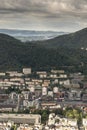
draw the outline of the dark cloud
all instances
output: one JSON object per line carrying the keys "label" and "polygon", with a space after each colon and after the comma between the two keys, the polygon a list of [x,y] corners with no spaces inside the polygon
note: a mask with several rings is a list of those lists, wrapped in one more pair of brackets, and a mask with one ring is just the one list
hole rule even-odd
{"label": "dark cloud", "polygon": [[[74,25],[75,25],[75,29],[80,28],[86,27],[87,26],[86,21],[87,23],[87,0],[43,0],[45,1],[39,0],[0,0],[0,24],[1,22],[4,27],[4,21],[7,20],[7,26],[13,25],[14,25],[16,28],[18,23],[21,23],[20,27],[26,28],[26,26],[31,25],[32,25],[32,28],[39,26],[38,28],[39,30],[39,27],[43,29],[58,29],[61,27],[62,29],[65,28],[69,29],[71,27],[72,30]],[[31,29],[30,26],[29,28]],[[10,25],[9,24],[10,22]]]}

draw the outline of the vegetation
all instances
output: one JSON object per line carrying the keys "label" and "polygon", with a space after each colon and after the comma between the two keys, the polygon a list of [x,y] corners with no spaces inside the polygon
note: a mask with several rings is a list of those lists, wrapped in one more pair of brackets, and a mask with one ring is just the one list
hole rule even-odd
{"label": "vegetation", "polygon": [[54,113],[59,115],[63,117],[66,117],[72,119],[77,119],[78,124],[80,124],[82,121],[82,115],[83,117],[82,112],[81,110],[77,108],[68,107],[64,110],[60,108],[55,110]]}
{"label": "vegetation", "polygon": [[[62,108],[59,108],[52,111],[54,113],[56,114],[54,115],[59,115],[60,117],[64,117],[72,119],[77,119],[78,124],[80,124],[82,121],[82,111],[79,109],[78,108],[66,107],[67,108],[63,110]],[[46,123],[46,122],[48,119],[48,117],[51,112],[47,109],[48,110],[35,110],[31,113],[36,114],[40,114],[42,118],[42,123]],[[85,114],[84,118],[86,116]]]}
{"label": "vegetation", "polygon": [[49,113],[50,113],[48,109],[46,110],[38,110],[38,109],[34,111],[33,114],[40,114],[41,116],[41,121],[44,125],[48,119]]}
{"label": "vegetation", "polygon": [[87,51],[85,50],[81,50],[81,47],[85,47],[86,50],[87,42],[86,44],[87,34],[87,29],[85,29],[78,32],[72,34],[61,36],[58,37],[53,39],[41,42],[40,41],[36,42],[28,43],[23,43],[16,39],[7,35],[1,34],[0,35],[0,71],[11,70],[19,70],[23,68],[24,67],[31,67],[35,69],[44,70],[48,70],[48,72],[50,68],[59,69],[63,69],[68,71],[69,72],[75,72],[80,71],[86,75],[87,73]]}
{"label": "vegetation", "polygon": [[10,130],[17,130],[17,125],[13,125]]}
{"label": "vegetation", "polygon": [[10,87],[6,90],[6,94],[10,94],[12,92],[21,93],[21,90],[20,89],[13,86],[14,87]]}
{"label": "vegetation", "polygon": [[64,35],[56,37],[56,38],[44,41],[40,41],[39,44],[43,44],[45,46],[49,48],[57,48],[62,47],[75,48],[80,49],[82,47],[87,48],[87,28],[86,28],[84,29],[83,29],[74,33]]}
{"label": "vegetation", "polygon": [[72,118],[77,119],[78,124],[80,124],[82,121],[82,111],[81,110],[77,108],[72,108],[74,109],[70,108],[72,109],[68,108],[70,109],[66,109],[64,114],[65,114],[66,117],[70,118],[74,119]]}

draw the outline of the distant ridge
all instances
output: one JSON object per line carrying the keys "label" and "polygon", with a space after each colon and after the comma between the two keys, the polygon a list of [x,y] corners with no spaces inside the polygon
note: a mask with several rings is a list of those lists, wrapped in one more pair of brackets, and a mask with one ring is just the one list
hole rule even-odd
{"label": "distant ridge", "polygon": [[51,39],[59,35],[62,35],[68,33],[66,32],[58,31],[60,32],[54,31],[43,31],[29,30],[25,30],[11,29],[0,29],[0,33],[2,33],[10,35],[24,42],[27,41],[35,41],[42,40]]}
{"label": "distant ridge", "polygon": [[55,38],[41,42],[38,43],[42,43],[41,44],[43,43],[44,46],[52,48],[62,47],[75,48],[79,48],[83,47],[87,48],[87,28],[83,29],[74,33],[62,35],[63,36],[59,36]]}

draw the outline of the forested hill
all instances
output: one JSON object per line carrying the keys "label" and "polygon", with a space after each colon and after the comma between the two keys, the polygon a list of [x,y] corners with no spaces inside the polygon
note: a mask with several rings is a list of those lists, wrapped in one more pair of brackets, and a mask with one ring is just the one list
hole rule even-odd
{"label": "forested hill", "polygon": [[12,43],[20,42],[20,41],[11,36],[10,36],[6,34],[0,33],[0,44],[3,43],[9,43],[7,44],[11,43],[14,44]]}
{"label": "forested hill", "polygon": [[56,37],[56,38],[44,41],[38,43],[41,44],[42,44],[47,47],[53,48],[62,47],[75,48],[79,48],[83,47],[87,48],[87,28],[83,29],[74,33],[64,35]]}
{"label": "forested hill", "polygon": [[[14,38],[4,34],[0,34],[0,71],[7,70],[12,70],[16,69],[19,70],[23,67],[31,67],[36,69],[40,69],[59,68],[65,68],[71,71],[81,71],[87,73],[86,71],[87,69],[87,53],[86,49],[83,49],[83,50],[79,47],[86,47],[87,43],[87,29],[85,29],[83,30],[72,34],[61,36],[60,36],[51,40],[44,41],[46,42],[42,44],[39,44],[42,42],[34,43],[24,43]],[[62,39],[62,41],[65,40],[65,42],[55,42],[55,39]],[[71,43],[71,38],[69,39],[70,36],[73,37],[72,39],[76,39],[76,43],[75,40]],[[70,46],[73,45],[73,48]],[[56,47],[51,47],[53,46],[55,46]],[[77,45],[78,43],[78,47]],[[48,47],[49,45],[50,47]]]}

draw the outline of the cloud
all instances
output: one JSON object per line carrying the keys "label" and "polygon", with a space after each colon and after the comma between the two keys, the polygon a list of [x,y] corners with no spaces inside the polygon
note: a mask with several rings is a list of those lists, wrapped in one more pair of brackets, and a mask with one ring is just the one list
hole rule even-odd
{"label": "cloud", "polygon": [[[37,23],[37,25],[42,27],[42,26],[46,28],[53,28],[55,29],[57,27],[59,28],[61,24],[61,28],[67,26],[67,28],[71,26],[71,27],[75,25],[75,29],[77,26],[77,28],[86,26],[87,18],[87,0],[43,0],[45,1],[39,0],[0,0],[0,13],[1,21],[7,20],[8,23],[12,21],[14,25],[21,22],[21,25],[25,26],[26,23],[26,25],[31,24],[33,28],[34,27],[35,27]],[[57,25],[58,22],[59,25]],[[56,27],[55,26],[56,24]]]}
{"label": "cloud", "polygon": [[34,13],[38,15],[38,13],[47,13],[48,15],[53,14],[61,13],[61,14],[65,13],[63,14],[68,13],[66,14],[70,13],[69,14],[73,12],[73,14],[76,13],[76,14],[78,13],[82,13],[87,12],[87,1],[85,0],[43,0],[45,1],[39,0],[0,0],[0,10],[2,10],[0,13],[3,13],[1,12],[3,11],[7,13],[7,12],[10,13],[16,12],[18,13],[22,12],[21,13],[25,12],[23,13],[27,12],[28,13]]}

